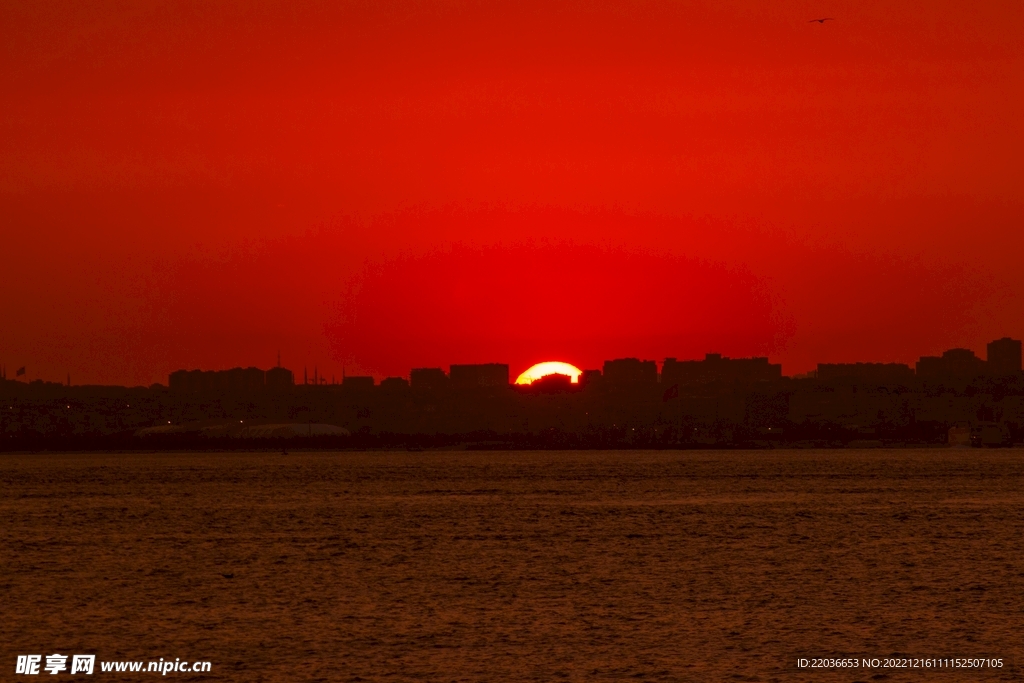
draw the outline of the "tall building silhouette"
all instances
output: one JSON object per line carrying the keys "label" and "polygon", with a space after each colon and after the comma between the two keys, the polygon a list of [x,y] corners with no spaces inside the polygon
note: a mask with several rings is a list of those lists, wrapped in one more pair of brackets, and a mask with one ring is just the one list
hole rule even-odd
{"label": "tall building silhouette", "polygon": [[509,385],[509,368],[508,364],[490,363],[488,364],[454,364],[450,366],[450,372],[449,376],[452,388],[463,389],[483,387],[500,387]]}
{"label": "tall building silhouette", "polygon": [[988,369],[991,374],[1001,376],[1017,374],[1022,371],[1022,341],[1005,337],[991,342],[987,346],[987,357]]}
{"label": "tall building silhouette", "polygon": [[611,386],[622,386],[652,384],[656,384],[658,380],[657,365],[655,361],[649,360],[640,360],[636,358],[623,358],[604,362],[602,377],[604,384]]}

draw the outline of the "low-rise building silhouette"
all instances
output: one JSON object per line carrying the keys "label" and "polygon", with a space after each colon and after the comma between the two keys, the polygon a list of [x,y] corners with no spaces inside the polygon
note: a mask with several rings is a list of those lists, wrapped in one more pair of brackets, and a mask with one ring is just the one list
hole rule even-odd
{"label": "low-rise building silhouette", "polygon": [[438,390],[448,387],[448,375],[440,368],[413,368],[410,373],[410,384],[412,389],[417,390]]}
{"label": "low-rise building silhouette", "polygon": [[373,389],[375,385],[374,380],[372,376],[345,376],[342,382],[342,388],[347,391],[369,391]]}
{"label": "low-rise building silhouette", "polygon": [[916,376],[921,380],[937,382],[968,382],[986,373],[985,362],[977,357],[972,350],[961,348],[954,348],[944,352],[941,357],[927,356],[921,357],[916,364]]}
{"label": "low-rise building silhouette", "polygon": [[254,367],[244,368],[240,367],[222,371],[180,370],[170,373],[168,385],[172,391],[183,393],[227,392],[232,393],[243,393],[263,390],[266,385],[265,371]]}
{"label": "low-rise building silhouette", "polygon": [[887,385],[899,385],[911,383],[915,377],[914,370],[905,364],[895,363],[859,363],[824,363],[818,364],[815,377],[820,381],[839,381],[855,383]]}
{"label": "low-rise building silhouette", "polygon": [[283,367],[277,366],[266,371],[265,380],[266,386],[269,390],[276,391],[285,390],[294,387],[294,375],[292,371]]}
{"label": "low-rise building silhouette", "polygon": [[572,384],[572,376],[556,373],[547,375],[536,380],[530,384],[517,387],[519,391],[527,393],[542,394],[552,394],[576,391],[580,390],[580,384]]}

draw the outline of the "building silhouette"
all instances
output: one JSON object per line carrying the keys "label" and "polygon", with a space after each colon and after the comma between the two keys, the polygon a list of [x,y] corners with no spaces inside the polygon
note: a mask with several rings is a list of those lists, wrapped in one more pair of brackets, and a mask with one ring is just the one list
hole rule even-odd
{"label": "building silhouette", "polygon": [[342,388],[347,391],[370,391],[374,388],[375,384],[374,380],[372,376],[345,376],[342,382]]}
{"label": "building silhouette", "polygon": [[417,390],[426,390],[430,391],[443,389],[448,387],[449,378],[445,372],[440,368],[415,368],[410,371],[410,384],[412,389]]}
{"label": "building silhouette", "polygon": [[410,385],[409,381],[401,377],[387,377],[381,381],[379,385],[382,390],[387,391],[403,391],[409,389]]}
{"label": "building silhouette", "polygon": [[266,372],[256,367],[243,368],[239,367],[223,371],[179,370],[169,375],[169,388],[173,391],[181,393],[194,393],[217,392],[242,393],[262,390],[266,385]]}
{"label": "building silhouette", "polygon": [[631,386],[655,384],[658,382],[657,362],[650,360],[640,360],[636,358],[623,358],[605,361],[603,366],[602,381],[606,386]]}
{"label": "building silhouette", "polygon": [[707,353],[704,360],[679,361],[674,358],[665,358],[662,369],[662,384],[693,384],[715,382],[749,382],[772,381],[782,378],[781,364],[770,364],[768,357],[758,357],[734,359],[715,353]]}
{"label": "building silhouette", "polygon": [[518,387],[519,391],[538,394],[552,394],[563,393],[580,390],[580,384],[572,384],[572,377],[568,375],[554,373],[540,378],[528,385]]}
{"label": "building silhouette", "polygon": [[507,387],[509,383],[509,368],[508,364],[491,363],[487,364],[469,364],[451,365],[449,375],[451,386],[456,389],[465,389],[487,387]]}
{"label": "building silhouette", "polygon": [[265,383],[268,390],[275,391],[280,391],[289,389],[294,387],[294,375],[292,371],[283,367],[277,366],[266,371],[265,376]]}
{"label": "building silhouette", "polygon": [[940,357],[928,356],[921,357],[916,364],[916,374],[918,379],[937,382],[968,382],[984,374],[986,369],[985,362],[977,357],[972,350],[961,348],[955,348],[945,351]]}
{"label": "building silhouette", "polygon": [[912,383],[915,377],[915,371],[906,364],[894,363],[826,363],[818,364],[816,376],[819,381],[832,381],[886,385],[898,385]]}
{"label": "building silhouette", "polygon": [[1003,337],[988,344],[986,361],[967,349],[951,349],[938,356],[920,358],[914,369],[899,363],[823,363],[804,377],[782,377],[780,366],[763,357],[733,359],[709,352],[702,360],[666,359],[659,379],[656,362],[627,357],[606,361],[602,370],[584,370],[577,385],[564,375],[549,375],[528,386],[511,386],[508,364],[451,365],[451,376],[440,368],[416,368],[405,378],[344,377],[341,386],[324,385],[316,366],[308,384],[296,386],[293,373],[285,368],[235,368],[217,371],[179,370],[169,374],[168,386],[135,387],[85,386],[38,380],[22,382],[0,377],[0,392],[5,408],[0,414],[0,450],[78,447],[117,448],[140,446],[131,438],[169,438],[166,448],[207,448],[212,438],[243,439],[287,425],[333,425],[349,441],[333,443],[338,447],[390,447],[464,444],[478,447],[547,446],[573,448],[771,446],[783,444],[824,447],[853,443],[944,444],[969,432],[972,445],[993,446],[1024,443],[1024,375],[1021,371],[1021,341]]}
{"label": "building silhouette", "polygon": [[991,342],[987,346],[987,361],[989,373],[998,376],[1018,375],[1022,369],[1022,341],[1005,337]]}

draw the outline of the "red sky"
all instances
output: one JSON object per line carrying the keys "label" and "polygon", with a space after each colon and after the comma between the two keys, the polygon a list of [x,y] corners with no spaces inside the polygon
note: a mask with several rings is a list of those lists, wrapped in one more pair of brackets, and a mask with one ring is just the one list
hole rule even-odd
{"label": "red sky", "polygon": [[499,2],[25,2],[0,5],[0,247],[0,363],[29,368],[29,377],[85,383],[152,383],[178,367],[271,366],[279,349],[286,367],[333,373],[407,374],[411,366],[496,361],[511,363],[513,376],[535,361],[555,359],[595,368],[606,358],[767,354],[790,375],[829,361],[903,361],[962,344],[984,355],[984,342],[1006,335],[1024,337],[1024,6],[1017,2]]}

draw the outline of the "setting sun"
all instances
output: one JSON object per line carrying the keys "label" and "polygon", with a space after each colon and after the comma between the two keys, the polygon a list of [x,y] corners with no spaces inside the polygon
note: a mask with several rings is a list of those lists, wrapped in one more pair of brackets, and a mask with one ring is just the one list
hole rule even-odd
{"label": "setting sun", "polygon": [[518,376],[515,383],[518,385],[528,385],[541,378],[550,375],[556,374],[569,376],[573,384],[578,383],[581,370],[574,366],[565,362],[549,361],[536,364]]}

